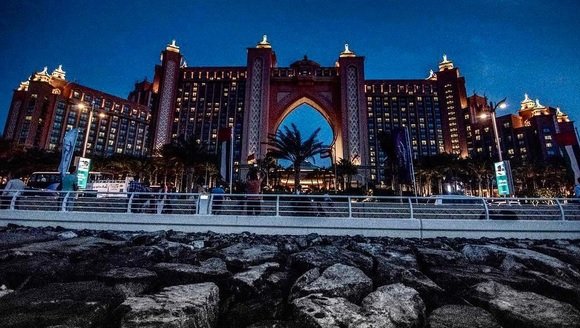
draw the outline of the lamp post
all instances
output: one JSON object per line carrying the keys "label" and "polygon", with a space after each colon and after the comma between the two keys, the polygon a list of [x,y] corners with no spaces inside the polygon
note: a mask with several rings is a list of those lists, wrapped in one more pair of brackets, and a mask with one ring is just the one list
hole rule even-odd
{"label": "lamp post", "polygon": [[[91,104],[91,108],[89,110],[89,115],[86,128],[84,132],[84,139],[82,149],[82,157],[86,157],[86,152],[88,141],[90,128],[91,126],[94,113],[95,105],[96,103],[94,99]],[[87,107],[82,103],[78,106],[83,109]]]}
{"label": "lamp post", "polygon": [[499,162],[502,162],[503,160],[501,148],[498,131],[497,127],[496,116],[496,112],[497,108],[503,109],[507,107],[506,101],[506,97],[498,102],[494,105],[494,103],[490,101],[490,112],[495,141],[498,154]]}

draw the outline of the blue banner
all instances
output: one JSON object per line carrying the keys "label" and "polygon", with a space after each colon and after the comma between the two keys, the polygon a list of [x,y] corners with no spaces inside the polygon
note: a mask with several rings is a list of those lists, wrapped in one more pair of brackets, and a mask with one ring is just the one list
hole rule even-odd
{"label": "blue banner", "polygon": [[79,130],[75,128],[67,131],[63,139],[62,152],[62,156],[61,161],[59,165],[58,171],[59,171],[61,175],[61,180],[67,173],[71,163],[75,148],[79,132]]}

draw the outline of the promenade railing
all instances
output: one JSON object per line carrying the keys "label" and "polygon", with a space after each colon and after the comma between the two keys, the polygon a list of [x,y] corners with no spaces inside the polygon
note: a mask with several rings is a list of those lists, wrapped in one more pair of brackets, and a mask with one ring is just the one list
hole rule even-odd
{"label": "promenade railing", "polygon": [[265,194],[256,195],[240,194],[159,193],[99,193],[91,191],[68,192],[56,191],[26,190],[16,191],[11,190],[1,197],[2,203],[0,211],[31,211],[111,213],[127,213],[157,215],[208,215],[231,216],[309,217],[324,217],[362,219],[366,218],[427,219],[498,220],[580,220],[580,201],[567,198],[494,198],[439,196],[425,197],[389,197],[321,195]]}

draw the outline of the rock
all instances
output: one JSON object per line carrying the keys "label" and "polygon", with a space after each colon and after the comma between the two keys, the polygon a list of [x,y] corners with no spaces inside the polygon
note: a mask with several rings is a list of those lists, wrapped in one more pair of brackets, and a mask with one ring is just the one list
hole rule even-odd
{"label": "rock", "polygon": [[373,323],[378,322],[385,318],[389,319],[393,327],[410,328],[422,328],[425,321],[425,306],[417,291],[401,284],[391,284],[393,285],[382,286],[363,299],[361,306],[361,311],[364,319],[360,319],[354,323],[353,327],[365,326],[374,327]]}
{"label": "rock", "polygon": [[357,327],[350,324],[362,318],[359,312],[359,307],[343,298],[332,298],[324,296],[320,294],[311,294],[307,296],[293,300],[292,303],[295,309],[297,321],[301,327],[331,328],[332,327]]}
{"label": "rock", "polygon": [[153,266],[153,270],[159,275],[160,282],[163,286],[167,286],[179,284],[190,284],[210,281],[220,285],[223,281],[231,276],[231,274],[228,270],[224,261],[218,258],[212,258],[202,262],[198,265],[193,265],[181,263],[159,263]]}
{"label": "rock", "polygon": [[447,291],[453,293],[460,293],[466,290],[472,286],[479,283],[491,280],[507,285],[518,288],[523,288],[526,286],[534,286],[535,280],[531,278],[519,275],[509,275],[496,268],[483,265],[471,265],[463,266],[451,266],[447,267],[443,266],[430,268],[426,273],[432,280]]}
{"label": "rock", "polygon": [[567,303],[562,302],[531,292],[521,292],[493,281],[489,281],[475,285],[468,291],[468,297],[474,302],[489,310],[500,322],[503,326],[517,328],[522,327],[539,327],[543,328],[562,327],[569,328],[576,327],[580,327],[580,312],[571,305]]}
{"label": "rock", "polygon": [[257,244],[259,245],[254,245],[242,243],[239,243],[225,248],[221,250],[227,265],[237,270],[241,270],[249,266],[261,264],[267,262],[271,262],[276,260],[278,256],[278,249],[276,246]]}
{"label": "rock", "polygon": [[113,289],[95,281],[84,282],[64,283],[49,284],[39,288],[35,288],[13,292],[0,298],[0,321],[3,327],[45,327],[59,325],[70,327],[108,327],[112,326],[111,317],[112,310],[123,302],[123,296]]}
{"label": "rock", "polygon": [[421,248],[417,248],[418,259],[420,260],[422,266],[424,266],[428,268],[432,267],[463,266],[468,265],[469,262],[466,256],[459,252],[452,250],[448,250],[436,249],[420,247]]}
{"label": "rock", "polygon": [[559,277],[535,271],[529,270],[522,273],[529,277],[533,277],[536,281],[536,284],[528,287],[533,291],[541,294],[545,296],[575,305],[578,308],[580,308],[580,286],[579,282],[569,282],[564,280]]}
{"label": "rock", "polygon": [[388,260],[384,260],[381,256],[377,258],[375,285],[383,285],[401,283],[418,291],[425,303],[432,307],[436,306],[445,302],[445,290],[416,268],[412,267],[403,267],[392,263]]}
{"label": "rock", "polygon": [[302,287],[301,284],[295,284],[293,291],[296,296],[304,296],[310,294],[321,294],[330,297],[342,297],[354,303],[359,303],[363,297],[372,291],[373,284],[371,279],[365,275],[363,271],[355,267],[344,265],[339,263],[332,266],[323,271],[319,277],[315,278],[313,273],[308,274],[311,278],[302,279],[306,282]]}
{"label": "rock", "polygon": [[256,266],[252,266],[246,271],[238,273],[233,276],[233,280],[246,286],[252,289],[256,289],[258,288],[257,284],[261,281],[265,279],[266,275],[275,270],[279,269],[280,265],[275,262],[269,262]]}
{"label": "rock", "polygon": [[16,248],[26,244],[42,242],[48,241],[56,239],[56,235],[48,233],[44,231],[1,231],[0,234],[0,250],[8,249],[12,248]]}
{"label": "rock", "polygon": [[551,256],[531,250],[518,248],[514,249],[504,247],[496,245],[466,245],[461,252],[473,263],[478,263],[496,267],[499,267],[503,260],[507,257],[512,257],[513,260],[523,265],[528,269],[559,276],[564,275],[572,279],[580,280],[580,273],[571,265]]}
{"label": "rock", "polygon": [[72,256],[102,249],[106,247],[111,248],[120,247],[126,244],[123,242],[113,241],[95,237],[80,237],[64,240],[57,240],[35,243],[23,246],[13,250],[20,250],[18,251],[37,253],[56,254],[60,254]]}
{"label": "rock", "polygon": [[427,323],[427,328],[502,328],[502,327],[493,316],[492,314],[480,308],[471,306],[459,305],[445,305],[433,311],[428,318]]}
{"label": "rock", "polygon": [[72,231],[67,231],[59,234],[58,234],[57,238],[60,240],[66,240],[76,238],[79,236],[74,232]]}
{"label": "rock", "polygon": [[316,267],[323,269],[325,269],[335,264],[339,263],[350,266],[356,267],[367,273],[371,273],[373,268],[373,262],[372,258],[363,254],[343,249],[336,246],[314,246],[298,253],[292,254],[290,258],[291,262],[291,266],[295,267],[300,272],[304,272]]}
{"label": "rock", "polygon": [[308,285],[320,277],[320,271],[318,268],[314,268],[309,270],[299,277],[294,283],[290,290],[289,301],[300,297],[305,295],[301,295],[302,290]]}
{"label": "rock", "polygon": [[74,267],[71,263],[68,257],[65,257],[54,254],[36,254],[29,252],[14,251],[12,258],[0,262],[0,284],[4,284],[11,289],[31,288],[43,286],[50,283],[59,282],[65,282],[71,279],[74,273]]}
{"label": "rock", "polygon": [[119,267],[101,273],[97,275],[98,279],[108,285],[113,286],[120,291],[125,297],[136,296],[141,294],[149,290],[158,277],[156,273],[143,268],[123,267]]}
{"label": "rock", "polygon": [[0,298],[13,292],[13,290],[8,289],[5,285],[1,285],[0,288]]}
{"label": "rock", "polygon": [[217,320],[219,304],[219,289],[214,283],[203,283],[201,284],[183,285],[168,287],[164,289],[159,293],[153,295],[127,298],[119,307],[117,311],[122,313],[121,324],[121,328],[152,327],[197,327],[201,328],[206,327],[215,327]]}
{"label": "rock", "polygon": [[250,325],[245,328],[300,328],[299,324],[296,322],[292,322],[276,320],[269,320],[265,321],[261,321]]}

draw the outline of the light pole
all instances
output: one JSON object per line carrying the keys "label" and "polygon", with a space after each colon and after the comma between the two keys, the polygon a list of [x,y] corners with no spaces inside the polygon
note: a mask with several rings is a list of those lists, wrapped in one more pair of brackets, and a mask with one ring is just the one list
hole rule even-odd
{"label": "light pole", "polygon": [[506,101],[506,97],[498,102],[494,105],[490,100],[490,112],[495,141],[498,154],[499,162],[502,162],[503,160],[501,147],[499,137],[497,126],[496,117],[496,112],[497,108],[503,109],[507,107]]}
{"label": "light pole", "polygon": [[[91,103],[91,107],[89,110],[89,115],[86,128],[84,132],[84,139],[82,149],[82,156],[80,157],[85,157],[86,155],[87,146],[88,142],[90,129],[92,122],[96,103],[93,99]],[[86,108],[86,106],[82,103],[78,106],[82,109]]]}

